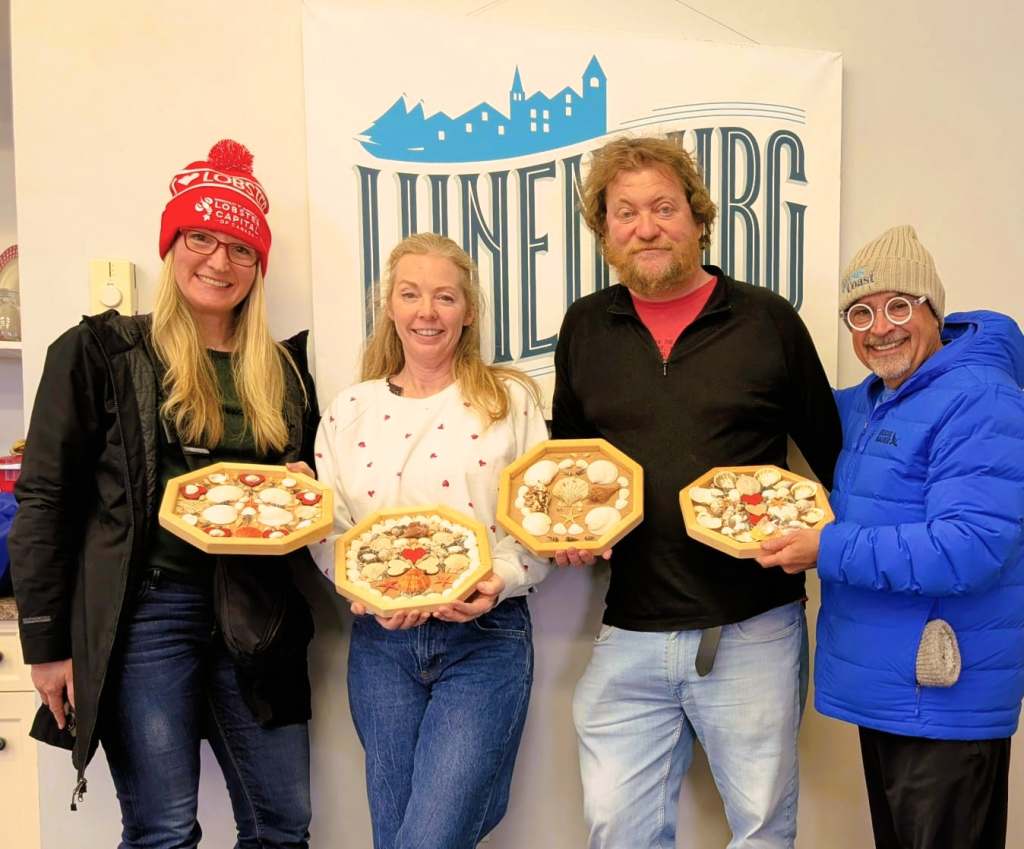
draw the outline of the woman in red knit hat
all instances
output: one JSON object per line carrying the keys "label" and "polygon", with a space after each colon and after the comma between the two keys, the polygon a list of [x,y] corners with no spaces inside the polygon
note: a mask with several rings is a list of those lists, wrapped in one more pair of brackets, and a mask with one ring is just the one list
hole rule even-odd
{"label": "woman in red knit hat", "polygon": [[[24,656],[43,701],[33,735],[72,749],[78,778],[72,805],[85,793],[84,768],[102,743],[123,812],[122,847],[196,847],[202,834],[196,818],[201,738],[207,737],[227,780],[241,847],[306,847],[310,820],[307,647],[313,628],[307,605],[290,580],[289,562],[309,559],[305,549],[287,556],[221,563],[158,527],[158,503],[169,478],[218,460],[296,464],[310,459],[318,412],[306,361],[305,332],[279,345],[269,334],[263,286],[271,242],[266,194],[252,173],[252,156],[241,144],[226,140],[173,176],[161,224],[159,250],[164,262],[153,315],[122,317],[112,311],[85,319],[50,346],[35,402],[19,484],[19,512],[9,540]],[[257,583],[238,583],[242,573]],[[214,574],[223,593],[214,595]]]}

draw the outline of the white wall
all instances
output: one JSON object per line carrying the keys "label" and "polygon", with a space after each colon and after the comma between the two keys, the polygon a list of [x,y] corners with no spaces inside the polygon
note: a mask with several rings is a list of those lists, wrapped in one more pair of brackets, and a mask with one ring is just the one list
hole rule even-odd
{"label": "white wall", "polygon": [[[172,170],[201,155],[221,136],[233,136],[253,148],[256,172],[268,190],[275,238],[269,282],[272,323],[278,335],[309,325],[311,316],[299,0],[232,0],[192,7],[168,0],[116,0],[79,4],[48,0],[13,0],[14,111],[25,335],[25,388],[33,395],[46,345],[86,308],[86,261],[121,256],[136,261],[143,309],[152,301],[158,219]],[[1024,322],[1024,304],[1013,278],[1024,262],[1024,242],[1019,238],[1022,180],[1014,158],[1024,121],[1016,104],[1022,69],[1018,42],[1024,14],[1015,4],[990,2],[970,15],[950,0],[882,2],[720,0],[702,4],[726,27],[678,3],[636,0],[625,7],[619,0],[498,2],[434,0],[433,8],[494,22],[529,21],[538,26],[655,33],[835,50],[845,53],[842,257],[890,225],[911,221],[935,255],[952,308],[999,307]],[[600,617],[604,572],[555,574],[533,601],[537,639],[537,681],[509,815],[489,844],[497,849],[526,845],[557,849],[583,846],[579,784],[569,702]],[[348,716],[344,686],[347,616],[330,590],[311,575],[307,584],[319,624],[311,658],[314,680],[314,846],[370,847],[360,753]],[[854,731],[808,712],[801,739],[802,783],[799,847],[851,849],[871,844]],[[40,766],[44,848],[112,846],[118,832],[116,807],[101,758],[90,769],[90,792],[78,815],[66,812],[73,774],[64,753],[45,751]],[[701,762],[685,787],[680,845],[702,849],[727,842],[717,795]],[[201,815],[209,846],[230,845],[230,813],[217,771],[209,759],[204,775]],[[1010,845],[1024,845],[1024,769],[1019,758],[1012,775]],[[840,383],[848,385],[863,374],[841,336]],[[699,95],[701,80],[680,80],[680,90]],[[381,62],[402,60],[388,54],[386,36],[381,35]],[[812,617],[818,589],[811,576]]]}

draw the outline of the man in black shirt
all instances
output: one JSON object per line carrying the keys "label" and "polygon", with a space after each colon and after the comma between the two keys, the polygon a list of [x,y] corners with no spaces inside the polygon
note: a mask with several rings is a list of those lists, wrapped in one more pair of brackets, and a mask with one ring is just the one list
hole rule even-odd
{"label": "man in black shirt", "polygon": [[603,624],[574,702],[591,849],[640,849],[674,845],[678,794],[697,738],[705,749],[734,837],[730,847],[792,847],[796,830],[797,771],[796,738],[806,689],[807,655],[803,576],[762,569],[754,560],[735,560],[687,537],[678,506],[678,491],[715,465],[786,465],[787,437],[792,436],[816,474],[829,487],[842,436],[829,384],[808,332],[791,304],[772,292],[733,280],[718,268],[699,265],[700,250],[708,245],[716,210],[690,156],[675,143],[656,139],[619,139],[595,152],[583,191],[584,215],[622,283],[577,300],[565,315],[557,348],[553,427],[555,438],[603,437],[643,465],[645,521],[615,547]]}

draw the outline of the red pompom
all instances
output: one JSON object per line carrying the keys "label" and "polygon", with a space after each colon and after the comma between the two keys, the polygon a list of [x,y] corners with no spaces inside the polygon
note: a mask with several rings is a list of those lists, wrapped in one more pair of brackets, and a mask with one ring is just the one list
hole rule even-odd
{"label": "red pompom", "polygon": [[225,139],[216,143],[209,152],[208,161],[213,168],[223,171],[236,171],[251,175],[252,171],[253,155],[244,145],[229,139]]}

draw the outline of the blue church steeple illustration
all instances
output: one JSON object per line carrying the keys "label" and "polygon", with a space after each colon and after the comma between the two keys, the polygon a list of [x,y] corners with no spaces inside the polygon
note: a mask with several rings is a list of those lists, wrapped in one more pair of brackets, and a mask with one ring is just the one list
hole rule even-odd
{"label": "blue church steeple illustration", "polygon": [[373,157],[390,160],[424,162],[472,162],[520,156],[573,144],[605,134],[607,124],[607,79],[597,58],[593,56],[582,73],[580,91],[568,85],[550,97],[539,91],[527,96],[518,65],[514,70],[507,115],[485,101],[453,118],[442,111],[426,117],[421,100],[410,108],[403,94],[356,138]]}

